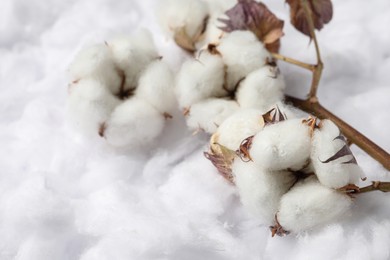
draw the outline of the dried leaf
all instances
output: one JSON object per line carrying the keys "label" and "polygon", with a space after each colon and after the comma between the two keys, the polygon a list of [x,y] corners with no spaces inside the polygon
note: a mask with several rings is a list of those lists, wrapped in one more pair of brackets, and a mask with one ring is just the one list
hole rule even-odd
{"label": "dried leaf", "polygon": [[236,155],[235,156],[235,152],[229,149],[222,145],[215,143],[210,148],[211,152],[204,152],[204,156],[209,160],[211,161],[213,165],[217,168],[218,172],[227,180],[231,183],[234,184],[234,180],[232,172],[232,164]]}
{"label": "dried leaf", "polygon": [[232,8],[225,12],[228,18],[229,19],[219,19],[225,26],[220,28],[226,32],[231,32],[237,30],[248,30],[253,32],[261,42],[263,42],[268,50],[272,52],[278,52],[280,45],[280,39],[283,35],[283,28],[284,22],[276,17],[263,3],[252,0],[238,0],[238,3]]}
{"label": "dried leaf", "polygon": [[287,116],[281,112],[278,106],[275,107],[277,108],[274,108],[262,115],[265,125],[265,126],[277,123],[283,121],[287,120]]}
{"label": "dried leaf", "polygon": [[253,135],[248,137],[242,141],[239,148],[236,152],[236,153],[240,158],[242,161],[247,162],[252,161],[252,159],[250,155],[249,151],[252,145],[252,142],[254,137]]}
{"label": "dried leaf", "polygon": [[105,123],[101,123],[99,127],[98,132],[99,136],[104,137],[105,131],[107,127],[106,123],[104,122]]}
{"label": "dried leaf", "polygon": [[187,51],[192,53],[196,51],[195,43],[201,40],[207,28],[207,24],[210,16],[206,16],[203,21],[203,23],[196,34],[192,37],[189,36],[186,31],[185,27],[181,27],[176,29],[174,33],[174,40],[176,43],[178,45],[183,49]]}
{"label": "dried leaf", "polygon": [[313,21],[315,29],[320,30],[323,28],[324,24],[326,24],[332,19],[333,13],[333,9],[332,5],[331,0],[285,0],[290,6],[290,20],[292,25],[298,30],[311,38],[309,25],[305,11],[305,7],[304,2],[308,3],[307,4],[307,9]]}
{"label": "dried leaf", "polygon": [[323,163],[328,163],[332,161],[336,160],[345,156],[352,156],[352,158],[348,161],[341,163],[344,164],[357,164],[357,163],[356,159],[352,153],[352,152],[347,144],[345,144],[341,149],[332,156],[326,160],[324,161],[319,160]]}

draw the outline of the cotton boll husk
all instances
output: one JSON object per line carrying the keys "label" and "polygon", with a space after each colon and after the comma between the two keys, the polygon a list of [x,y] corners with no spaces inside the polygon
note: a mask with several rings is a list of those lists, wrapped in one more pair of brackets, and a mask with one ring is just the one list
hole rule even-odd
{"label": "cotton boll husk", "polygon": [[263,114],[260,110],[254,109],[240,109],[235,113],[224,121],[219,127],[215,135],[214,141],[221,145],[225,146],[229,149],[234,151],[238,149],[242,141],[248,137],[254,135],[263,129],[264,125],[264,121],[262,115]]}
{"label": "cotton boll husk", "polygon": [[195,130],[200,129],[212,134],[217,130],[218,126],[222,124],[225,120],[227,118],[236,112],[239,108],[237,102],[233,100],[228,100],[222,99],[212,98],[192,105],[187,119],[187,124],[190,128]]}
{"label": "cotton boll husk", "polygon": [[284,96],[283,93],[285,86],[284,78],[279,72],[278,67],[268,66],[263,67],[250,73],[240,85],[236,94],[237,103],[238,102],[242,108],[258,108],[264,110],[278,102],[282,100]]}
{"label": "cotton boll husk", "polygon": [[114,146],[120,147],[129,146],[138,146],[150,143],[153,140],[162,132],[164,125],[164,116],[151,105],[142,99],[133,98],[128,100],[127,100],[120,105],[116,107],[111,116],[105,123],[105,130],[103,134],[108,143]]}
{"label": "cotton boll husk", "polygon": [[111,113],[118,104],[120,104],[120,100],[111,94],[109,90],[99,81],[92,79],[82,79],[77,83],[70,85],[70,91],[67,102],[67,114],[71,123],[81,132],[90,136],[98,136],[99,129],[100,125],[106,121],[110,116]]}
{"label": "cotton boll husk", "polygon": [[353,158],[350,155],[341,157],[341,158],[325,163],[322,162],[336,154],[346,144],[343,140],[335,139],[336,137],[340,135],[340,130],[331,120],[322,120],[319,128],[314,131],[312,142],[312,148],[311,157],[315,172],[320,182],[324,185],[331,188],[340,188],[350,184],[357,184],[360,178],[365,176],[361,168],[357,164],[351,163],[343,163],[348,161]]}
{"label": "cotton boll husk", "polygon": [[113,61],[111,55],[110,49],[104,44],[99,44],[101,45],[96,45],[83,49],[78,53],[69,67],[69,73],[71,77],[71,81],[78,81],[84,78],[92,78],[97,80],[108,86],[119,87],[121,79],[117,72]]}
{"label": "cotton boll husk", "polygon": [[162,113],[166,112],[171,113],[175,110],[176,106],[176,102],[174,94],[174,85],[173,74],[168,65],[164,61],[157,60],[150,64],[144,72],[140,78],[138,87],[135,93],[136,97],[144,99],[152,105],[158,110]]}
{"label": "cotton boll husk", "polygon": [[311,139],[309,126],[303,123],[301,119],[292,119],[283,121],[267,126],[254,137],[250,151],[250,155],[254,162],[265,169],[274,170],[278,170],[289,169],[298,170],[305,166],[308,163],[310,155],[310,149]]}
{"label": "cotton boll husk", "polygon": [[[108,46],[110,47],[115,65],[120,76],[125,76],[124,89],[126,90],[135,89],[138,83],[139,77],[141,73],[147,66],[151,62],[159,57],[158,53],[155,49],[153,41],[151,37],[147,31],[142,31],[135,35],[131,36],[123,35],[115,38],[108,42]],[[113,93],[118,93],[120,84],[116,88],[112,89]]]}
{"label": "cotton boll husk", "polygon": [[198,59],[190,60],[184,63],[176,78],[175,92],[180,108],[188,108],[193,104],[211,97],[221,97],[227,95],[227,91],[223,89],[224,77],[224,65],[221,57],[217,55],[213,55],[206,51],[200,53]]}
{"label": "cotton boll husk", "polygon": [[352,204],[352,199],[347,195],[330,188],[328,188],[319,183],[315,176],[306,179],[298,183],[282,197],[277,215],[278,221],[284,230],[290,231],[296,233],[329,223],[336,220],[343,215],[347,213]]}
{"label": "cotton boll husk", "polygon": [[256,164],[252,162],[245,162],[239,159],[236,159],[233,164],[232,169],[234,176],[234,180],[238,190],[242,204],[246,207],[248,211],[256,217],[260,218],[264,224],[272,224],[276,213],[278,209],[281,197],[289,190],[297,178],[287,171],[279,171],[273,172],[264,170]]}
{"label": "cotton boll husk", "polygon": [[207,4],[202,1],[198,0],[165,0],[161,1],[158,10],[158,15],[160,23],[163,29],[170,35],[174,35],[176,31],[183,28],[188,37],[192,39],[199,33],[202,31],[204,25],[204,21],[208,15],[208,9]]}
{"label": "cotton boll husk", "polygon": [[249,31],[234,31],[231,33],[226,35],[221,40],[217,48],[221,54],[224,62],[227,66],[227,81],[229,90],[234,90],[238,82],[247,76],[251,72],[265,65],[267,58],[271,58],[269,52],[265,49],[263,44],[259,41],[253,33]]}

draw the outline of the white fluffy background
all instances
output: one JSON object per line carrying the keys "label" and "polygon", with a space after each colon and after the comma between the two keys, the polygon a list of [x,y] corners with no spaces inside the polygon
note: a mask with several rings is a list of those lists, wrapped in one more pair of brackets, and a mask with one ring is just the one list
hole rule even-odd
{"label": "white fluffy background", "polygon": [[[185,56],[172,42],[164,37],[154,19],[154,10],[157,0],[68,0],[1,0],[0,5],[0,243],[0,259],[84,259],[336,259],[390,259],[390,195],[376,192],[359,196],[351,214],[341,222],[297,236],[271,238],[268,227],[261,225],[242,208],[234,188],[225,182],[202,155],[207,140],[207,136],[192,137],[178,116],[172,121],[158,142],[144,149],[123,151],[114,150],[98,140],[86,141],[67,126],[64,113],[67,88],[66,70],[75,53],[85,44],[105,41],[119,32],[130,33],[140,27],[148,27],[153,33],[161,53],[176,69]],[[386,0],[336,0],[334,20],[319,35],[325,67],[319,95],[323,104],[390,152],[390,86],[390,2]],[[286,22],[282,54],[304,60],[314,60],[314,53],[307,38],[300,35]],[[302,97],[308,90],[310,76],[306,71],[283,64],[282,71],[286,77],[288,92]],[[390,180],[389,173],[363,152],[354,147],[357,158],[371,180]],[[287,22],[288,9],[283,0],[275,1],[268,0],[269,6]]]}

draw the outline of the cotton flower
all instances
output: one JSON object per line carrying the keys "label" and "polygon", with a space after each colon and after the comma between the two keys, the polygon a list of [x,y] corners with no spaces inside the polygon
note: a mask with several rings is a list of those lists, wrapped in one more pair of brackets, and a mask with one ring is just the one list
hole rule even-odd
{"label": "cotton flower", "polygon": [[285,97],[283,93],[285,86],[284,78],[280,73],[277,67],[267,65],[248,74],[244,80],[243,80],[238,88],[236,95],[237,102],[239,103],[241,108],[258,108],[264,110],[268,109],[271,106],[280,101]]}
{"label": "cotton flower", "polygon": [[235,90],[239,82],[245,78],[249,73],[266,65],[267,59],[271,59],[270,55],[263,45],[251,31],[235,31],[226,35],[221,40],[217,47],[218,52],[221,54],[224,63],[227,67],[227,89],[231,90]]}
{"label": "cotton flower", "polygon": [[236,159],[233,164],[232,170],[234,175],[234,183],[236,184],[241,201],[246,208],[255,216],[260,219],[266,224],[272,224],[275,214],[278,209],[281,197],[289,190],[296,180],[296,177],[287,171],[279,171],[273,172],[263,169],[253,162],[244,162],[240,159]]}
{"label": "cotton flower", "polygon": [[191,107],[187,116],[187,124],[191,130],[196,130],[201,129],[208,133],[213,133],[217,130],[218,126],[222,124],[226,119],[239,109],[237,102],[233,100],[219,99],[215,98],[211,98],[195,104]]}
{"label": "cotton flower", "polygon": [[360,178],[364,178],[364,173],[357,164],[345,141],[344,137],[341,136],[339,128],[330,120],[322,120],[319,128],[315,130],[313,136],[311,158],[315,172],[320,182],[324,185],[331,188],[341,188],[350,184],[357,184]]}
{"label": "cotton flower", "polygon": [[250,150],[250,155],[254,162],[265,169],[274,170],[294,169],[298,170],[307,165],[310,157],[311,138],[309,126],[303,123],[301,119],[291,119],[266,126],[264,129],[254,136]]}
{"label": "cotton flower", "polygon": [[294,233],[298,233],[304,231],[330,223],[336,220],[347,213],[352,204],[352,199],[347,195],[330,188],[328,188],[319,183],[315,176],[306,179],[294,185],[294,187],[282,197],[277,215],[277,220],[282,228],[286,231],[290,231]]}

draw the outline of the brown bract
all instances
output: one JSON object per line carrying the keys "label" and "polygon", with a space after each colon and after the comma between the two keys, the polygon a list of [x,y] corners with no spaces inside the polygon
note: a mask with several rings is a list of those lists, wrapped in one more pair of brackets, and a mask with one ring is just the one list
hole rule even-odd
{"label": "brown bract", "polygon": [[285,0],[290,6],[290,20],[292,25],[298,30],[311,38],[309,23],[307,17],[305,13],[305,8],[311,17],[313,22],[314,29],[320,30],[323,28],[324,24],[326,24],[332,19],[333,13],[333,9],[332,5],[331,0]]}
{"label": "brown bract", "polygon": [[284,35],[283,30],[284,21],[279,19],[262,3],[257,2],[253,0],[238,0],[238,3],[232,8],[225,12],[228,18],[229,19],[218,19],[226,26],[219,28],[226,32],[231,32],[237,30],[248,30],[254,33],[260,41],[264,43],[266,48],[271,52],[278,52],[280,45],[280,38]]}

